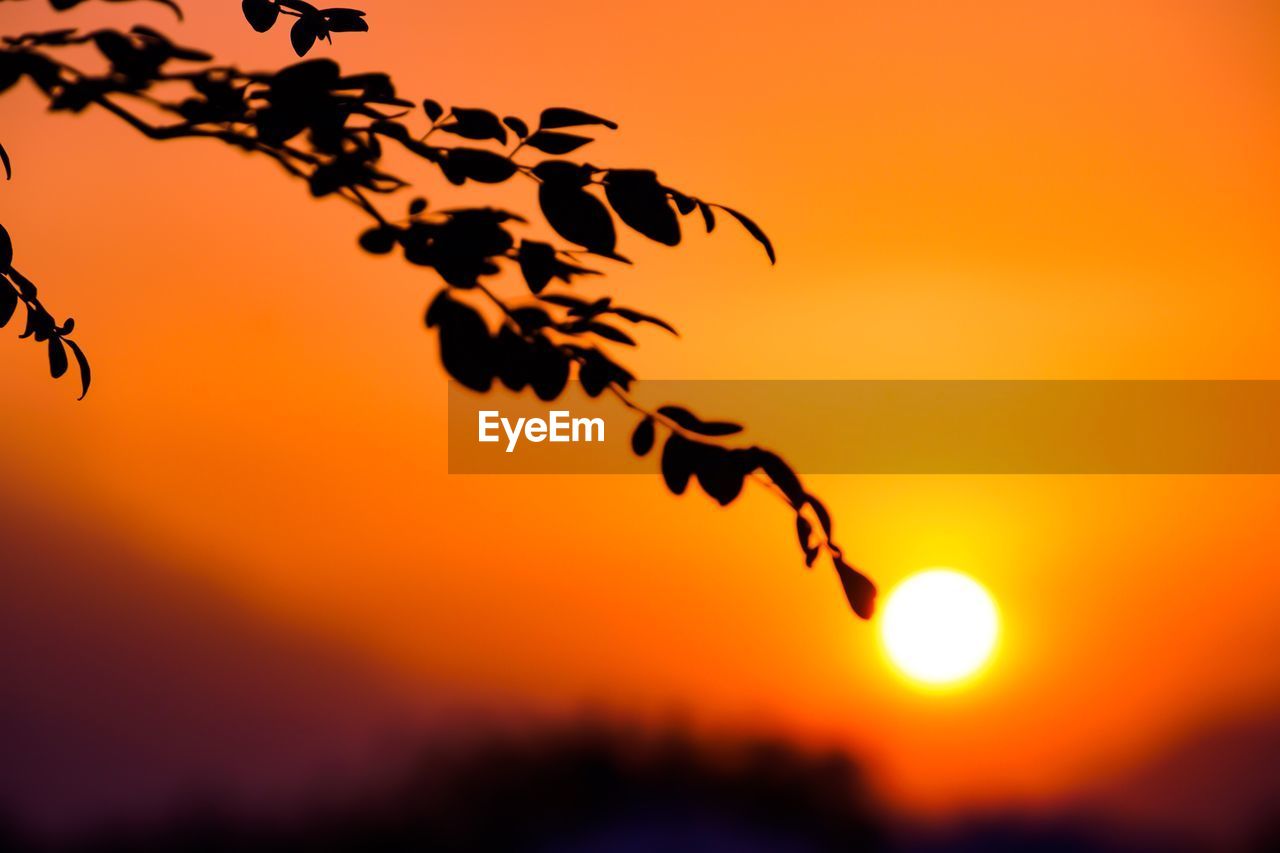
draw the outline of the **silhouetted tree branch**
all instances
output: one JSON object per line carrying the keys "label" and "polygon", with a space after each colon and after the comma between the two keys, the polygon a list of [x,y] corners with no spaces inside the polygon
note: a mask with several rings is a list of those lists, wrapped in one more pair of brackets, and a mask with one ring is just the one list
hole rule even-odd
{"label": "silhouetted tree branch", "polygon": [[363,11],[347,8],[320,9],[301,0],[242,0],[242,11],[253,28],[259,32],[266,32],[274,26],[281,15],[296,18],[290,29],[290,41],[298,56],[305,56],[317,40],[321,39],[332,42],[331,34],[335,32],[365,32],[369,30]]}
{"label": "silhouetted tree branch", "polygon": [[[629,263],[618,251],[615,218],[651,240],[673,247],[682,241],[681,220],[692,216],[709,233],[724,213],[745,229],[775,262],[774,248],[760,226],[739,211],[669,187],[652,170],[607,168],[567,157],[595,141],[592,132],[617,129],[613,121],[572,108],[543,109],[536,124],[483,109],[404,100],[386,73],[346,74],[331,59],[309,60],[272,72],[251,72],[214,64],[209,53],[177,45],[154,29],[138,26],[129,31],[64,29],[5,38],[0,55],[0,93],[26,78],[45,94],[54,112],[103,108],[150,139],[210,138],[271,158],[289,174],[306,181],[313,197],[338,196],[371,218],[358,243],[369,254],[400,253],[409,263],[433,269],[447,285],[432,299],[424,320],[438,332],[442,365],[457,382],[483,393],[498,383],[516,392],[529,388],[542,400],[556,399],[575,373],[587,395],[612,394],[641,417],[631,442],[636,455],[647,456],[664,435],[660,466],[665,483],[674,494],[684,494],[691,479],[723,507],[736,500],[748,478],[763,481],[790,506],[807,566],[827,552],[855,612],[867,618],[873,609],[874,586],[847,563],[833,537],[832,518],[781,457],[760,447],[733,447],[725,440],[742,430],[737,424],[703,420],[678,405],[646,411],[629,394],[634,377],[609,351],[611,345],[634,346],[636,342],[618,323],[676,331],[665,320],[605,299],[588,300],[550,289],[600,272],[582,263],[585,257]],[[408,187],[410,182],[386,170],[383,160],[389,148],[404,152],[433,167],[453,186],[527,180],[535,188],[541,216],[564,243],[560,245],[517,235],[528,220],[514,212],[490,207],[433,209],[423,197],[412,198],[398,216],[386,212],[378,201]],[[242,11],[256,30],[268,30],[280,14],[296,17],[294,47],[302,54],[313,43],[295,35],[303,21],[320,36],[367,27],[356,10],[321,10],[293,0],[245,0]],[[65,342],[77,357],[87,389],[89,372],[78,346],[66,339],[72,323],[56,326],[19,282],[14,289],[28,309],[28,334],[49,342],[52,371],[60,376],[56,354]],[[527,293],[522,301],[500,293],[489,283],[505,269],[519,270]],[[82,71],[63,56],[74,52],[96,54],[101,71]],[[484,313],[499,317],[496,333]]]}
{"label": "silhouetted tree branch", "polygon": [[[6,327],[15,315],[20,303],[25,309],[25,326],[21,338],[31,338],[46,345],[51,375],[56,379],[65,374],[69,369],[68,350],[77,363],[82,381],[81,400],[89,388],[91,373],[87,359],[78,344],[70,338],[76,322],[70,317],[60,325],[39,300],[37,286],[13,266],[14,249],[9,232],[0,224],[0,328]],[[0,162],[7,181],[13,176],[8,152],[0,145]]]}

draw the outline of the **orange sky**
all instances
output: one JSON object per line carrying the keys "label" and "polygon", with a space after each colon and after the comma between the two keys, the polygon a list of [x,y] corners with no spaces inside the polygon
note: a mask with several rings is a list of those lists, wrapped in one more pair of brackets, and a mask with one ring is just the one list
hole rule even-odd
{"label": "orange sky", "polygon": [[[148,143],[106,115],[47,115],[26,85],[6,95],[2,137],[16,168],[0,199],[18,260],[56,314],[73,313],[96,374],[90,398],[77,404],[70,380],[49,382],[39,348],[0,336],[0,392],[7,489],[55,512],[67,531],[110,529],[179,571],[199,572],[272,622],[352,648],[428,696],[438,688],[552,711],[591,703],[638,715],[682,710],[706,726],[771,725],[805,739],[851,745],[867,756],[898,803],[915,808],[1055,796],[1221,715],[1277,708],[1278,481],[1267,477],[819,477],[814,485],[836,512],[848,553],[883,586],[923,566],[950,565],[978,576],[998,598],[1007,624],[998,662],[972,690],[942,698],[915,693],[881,661],[870,627],[851,618],[832,575],[801,569],[784,507],[759,493],[724,511],[700,497],[671,498],[656,478],[447,477],[444,379],[420,313],[437,283],[401,261],[364,256],[354,243],[363,222],[337,201],[316,202],[268,163],[203,142]],[[1277,11],[1265,2],[896,4],[714,2],[369,3],[371,31],[317,49],[353,70],[391,70],[405,94],[529,115],[555,102],[617,118],[623,128],[588,154],[596,164],[653,166],[675,186],[749,210],[780,250],[774,269],[747,236],[728,227],[671,251],[633,238],[621,248],[638,263],[593,284],[678,322],[683,339],[649,335],[628,362],[642,376],[670,378],[1279,378],[1280,66]],[[78,12],[76,22],[145,20],[243,65],[273,67],[290,61],[286,34],[254,35],[233,3],[198,2],[179,28],[161,7]],[[6,33],[50,23],[43,3],[0,8]],[[464,197],[426,171],[422,191],[438,204]]]}

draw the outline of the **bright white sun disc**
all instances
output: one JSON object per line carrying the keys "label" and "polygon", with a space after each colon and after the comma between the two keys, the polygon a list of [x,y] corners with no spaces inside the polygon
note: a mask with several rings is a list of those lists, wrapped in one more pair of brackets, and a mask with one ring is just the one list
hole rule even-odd
{"label": "bright white sun disc", "polygon": [[958,681],[976,673],[993,654],[998,632],[998,613],[993,599],[983,586],[965,574],[949,569],[931,569],[909,576],[890,592],[880,618],[881,638],[890,661],[909,677],[927,684],[942,685]]}

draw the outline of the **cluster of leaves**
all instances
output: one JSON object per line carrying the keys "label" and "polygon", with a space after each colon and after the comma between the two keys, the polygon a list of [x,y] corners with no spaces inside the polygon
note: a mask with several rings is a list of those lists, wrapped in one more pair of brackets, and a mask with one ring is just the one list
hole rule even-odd
{"label": "cluster of leaves", "polygon": [[[335,8],[321,9],[303,0],[242,0],[242,11],[246,20],[257,32],[264,33],[272,29],[282,15],[296,19],[290,29],[290,41],[298,56],[305,56],[318,40],[332,42],[331,33],[369,31],[364,11],[350,8]],[[162,5],[173,11],[180,21],[184,14],[176,0],[102,0],[108,3],[152,2]],[[90,0],[47,0],[54,11],[67,11],[82,5]],[[20,2],[23,0],[0,0],[0,2]]]}
{"label": "cluster of leaves", "polygon": [[[13,245],[8,231],[0,224],[0,328],[6,327],[14,317],[20,303],[25,309],[25,327],[21,336],[46,345],[51,376],[56,379],[67,373],[69,368],[68,351],[78,364],[82,388],[81,399],[87,393],[91,379],[90,366],[81,348],[70,337],[75,327],[74,319],[70,318],[59,324],[39,300],[36,286],[13,266]],[[8,159],[1,147],[0,154],[7,176],[9,172]]]}
{"label": "cluster of leaves", "polygon": [[264,33],[273,28],[282,14],[296,19],[290,29],[290,41],[298,56],[305,56],[318,39],[332,42],[331,34],[337,32],[367,32],[369,28],[363,11],[349,8],[320,9],[302,0],[242,0],[242,12],[249,23],[258,33]]}
{"label": "cluster of leaves", "polygon": [[727,447],[710,440],[735,435],[743,430],[739,424],[723,421],[704,421],[683,407],[668,405],[645,417],[632,434],[631,447],[638,456],[645,457],[655,447],[658,423],[665,425],[669,431],[661,452],[661,473],[668,488],[676,495],[684,494],[694,479],[706,494],[722,506],[732,503],[741,493],[748,478],[762,474],[795,511],[796,533],[808,567],[814,564],[825,544],[851,607],[863,618],[870,618],[874,609],[875,588],[867,578],[847,563],[840,548],[834,543],[833,520],[824,503],[807,491],[791,467],[774,452],[758,447]]}
{"label": "cluster of leaves", "polygon": [[[402,121],[387,119],[375,121],[366,128],[369,136],[392,140],[438,167],[450,183],[461,186],[469,182],[499,184],[521,175],[537,183],[539,208],[548,224],[561,237],[590,254],[625,262],[617,250],[618,235],[614,217],[640,234],[670,247],[681,243],[680,217],[697,212],[707,233],[715,229],[717,208],[729,214],[762,244],[771,261],[775,260],[774,248],[762,229],[742,213],[718,204],[706,202],[661,183],[652,170],[605,168],[559,158],[595,141],[580,130],[587,127],[617,128],[615,122],[572,108],[543,109],[537,126],[531,130],[527,122],[513,115],[502,118],[487,109],[455,107],[447,112],[436,100],[426,100],[422,106],[431,123],[425,135],[418,139]],[[594,272],[560,260],[542,243],[535,243],[517,257],[531,292],[539,295],[553,277],[569,282],[572,276]],[[437,131],[471,141],[489,143],[488,148],[471,145],[433,146],[428,141]],[[337,67],[304,63],[286,71],[323,74],[331,82]],[[385,225],[371,240],[375,246],[394,244],[391,231]],[[522,152],[537,152],[555,157],[527,165],[516,157]],[[380,151],[376,145],[355,146],[354,153],[375,159]],[[322,191],[334,191],[340,184],[327,181]],[[488,254],[492,257],[505,254],[509,247]],[[378,190],[373,182],[364,183],[365,189]]]}
{"label": "cluster of leaves", "polygon": [[[653,450],[658,428],[667,432],[661,467],[668,489],[681,495],[693,479],[722,506],[735,500],[750,477],[774,488],[794,511],[802,551],[809,566],[826,549],[856,613],[869,617],[875,592],[870,583],[846,563],[832,536],[831,517],[779,456],[759,448],[726,446],[738,426],[702,420],[678,406],[645,413],[628,398],[634,376],[616,360],[611,348],[637,343],[621,323],[675,331],[668,322],[604,298],[588,300],[563,292],[564,287],[600,273],[588,259],[628,262],[619,252],[619,223],[662,245],[677,246],[683,238],[682,219],[692,217],[709,233],[722,212],[740,224],[774,262],[774,248],[762,229],[743,213],[668,186],[651,170],[597,166],[570,157],[594,141],[593,133],[616,129],[614,121],[580,110],[556,106],[542,111],[536,123],[478,108],[403,99],[385,73],[345,74],[333,60],[308,60],[274,72],[249,72],[215,64],[205,52],[178,46],[154,30],[138,26],[127,32],[58,30],[6,38],[0,53],[0,92],[27,77],[47,96],[52,110],[80,111],[92,105],[107,110],[152,139],[209,138],[271,157],[290,174],[306,181],[313,196],[343,198],[373,220],[358,241],[370,254],[400,253],[408,263],[433,269],[446,284],[426,310],[426,325],[438,332],[441,360],[448,374],[467,387],[483,393],[498,382],[515,391],[531,388],[542,400],[556,399],[575,376],[591,396],[611,392],[642,415],[633,448],[642,456]],[[526,180],[536,189],[538,211],[564,246],[524,233],[527,220],[515,212],[487,207],[434,209],[421,196],[411,199],[403,216],[388,216],[374,200],[406,189],[410,182],[385,168],[388,149],[409,154],[456,186]],[[304,3],[244,3],[246,15],[258,29],[275,22],[275,15]],[[85,73],[59,58],[63,50],[78,46],[95,50],[105,70]],[[518,303],[497,294],[498,277],[507,269],[520,274],[524,296]],[[150,123],[131,109],[134,103],[170,116],[168,123]]]}

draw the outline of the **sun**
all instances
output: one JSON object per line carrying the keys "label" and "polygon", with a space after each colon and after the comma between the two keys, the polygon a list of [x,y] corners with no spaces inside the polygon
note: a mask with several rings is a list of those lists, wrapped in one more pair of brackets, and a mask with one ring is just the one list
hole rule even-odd
{"label": "sun", "polygon": [[990,659],[995,649],[999,628],[999,618],[995,602],[983,586],[967,575],[950,569],[931,569],[909,576],[890,592],[879,621],[880,636],[890,662],[910,678],[925,685],[943,686],[956,684],[976,674]]}

